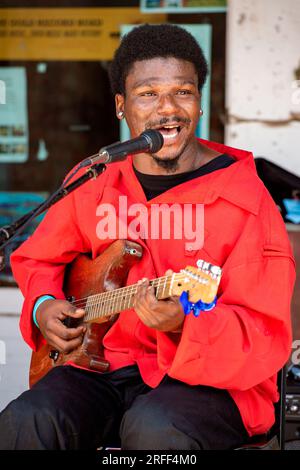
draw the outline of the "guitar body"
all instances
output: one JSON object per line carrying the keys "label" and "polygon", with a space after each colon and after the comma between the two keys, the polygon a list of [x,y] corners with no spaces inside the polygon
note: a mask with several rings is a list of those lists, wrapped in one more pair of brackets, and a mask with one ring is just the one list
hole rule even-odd
{"label": "guitar body", "polygon": [[[116,240],[99,257],[92,261],[87,255],[79,255],[67,269],[65,277],[64,290],[67,299],[73,300],[86,298],[92,295],[117,289],[125,285],[130,268],[142,257],[142,247],[136,243],[125,240]],[[30,369],[30,387],[43,377],[53,366],[62,365],[67,362],[71,362],[81,367],[101,372],[108,371],[109,364],[104,358],[102,341],[104,336],[119,315],[115,314],[108,317],[102,318],[93,323],[85,322],[86,330],[81,346],[67,354],[54,352],[52,347],[47,344],[43,345],[38,351],[32,353]],[[78,326],[78,322],[74,325],[74,319],[67,326]],[[85,307],[84,301],[79,306]]]}

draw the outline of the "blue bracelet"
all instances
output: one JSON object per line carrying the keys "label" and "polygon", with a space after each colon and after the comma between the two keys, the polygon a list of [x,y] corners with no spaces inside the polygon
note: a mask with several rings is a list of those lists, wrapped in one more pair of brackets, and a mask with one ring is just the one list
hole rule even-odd
{"label": "blue bracelet", "polygon": [[46,300],[51,299],[55,299],[55,297],[51,295],[44,295],[40,297],[39,297],[35,303],[34,306],[32,316],[33,316],[33,320],[36,326],[39,328],[39,326],[36,317],[36,313],[39,306]]}
{"label": "blue bracelet", "polygon": [[194,303],[189,301],[188,298],[188,293],[185,291],[183,291],[179,299],[182,305],[185,315],[188,315],[191,311],[196,318],[200,315],[201,311],[208,311],[212,310],[215,306],[217,301],[217,297],[210,303],[206,303],[199,300],[198,302]]}

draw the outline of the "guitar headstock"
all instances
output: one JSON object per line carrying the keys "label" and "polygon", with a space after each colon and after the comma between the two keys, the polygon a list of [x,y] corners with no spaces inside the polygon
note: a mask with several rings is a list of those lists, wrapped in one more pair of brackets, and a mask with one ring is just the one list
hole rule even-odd
{"label": "guitar headstock", "polygon": [[171,292],[170,295],[180,296],[183,291],[187,291],[189,296],[189,301],[194,302],[201,300],[206,303],[211,303],[215,298],[221,278],[222,272],[220,267],[201,260],[197,260],[197,267],[192,266],[188,266],[180,271],[180,273],[175,274],[170,287]]}

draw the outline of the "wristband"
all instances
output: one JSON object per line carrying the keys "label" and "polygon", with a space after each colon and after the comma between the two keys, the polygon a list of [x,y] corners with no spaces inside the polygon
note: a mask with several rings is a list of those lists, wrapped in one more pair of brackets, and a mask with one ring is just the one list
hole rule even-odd
{"label": "wristband", "polygon": [[51,295],[44,295],[40,297],[39,297],[35,303],[34,306],[32,316],[33,316],[33,320],[36,326],[39,328],[39,326],[36,317],[36,313],[39,306],[46,300],[51,299],[55,299],[55,297]]}

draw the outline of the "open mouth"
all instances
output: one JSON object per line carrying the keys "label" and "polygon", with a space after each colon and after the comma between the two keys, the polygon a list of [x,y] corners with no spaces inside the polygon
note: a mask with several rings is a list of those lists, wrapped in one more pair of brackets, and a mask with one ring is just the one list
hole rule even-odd
{"label": "open mouth", "polygon": [[166,125],[155,129],[158,130],[163,136],[165,141],[166,140],[170,139],[175,139],[179,134],[181,131],[182,127],[178,125]]}

